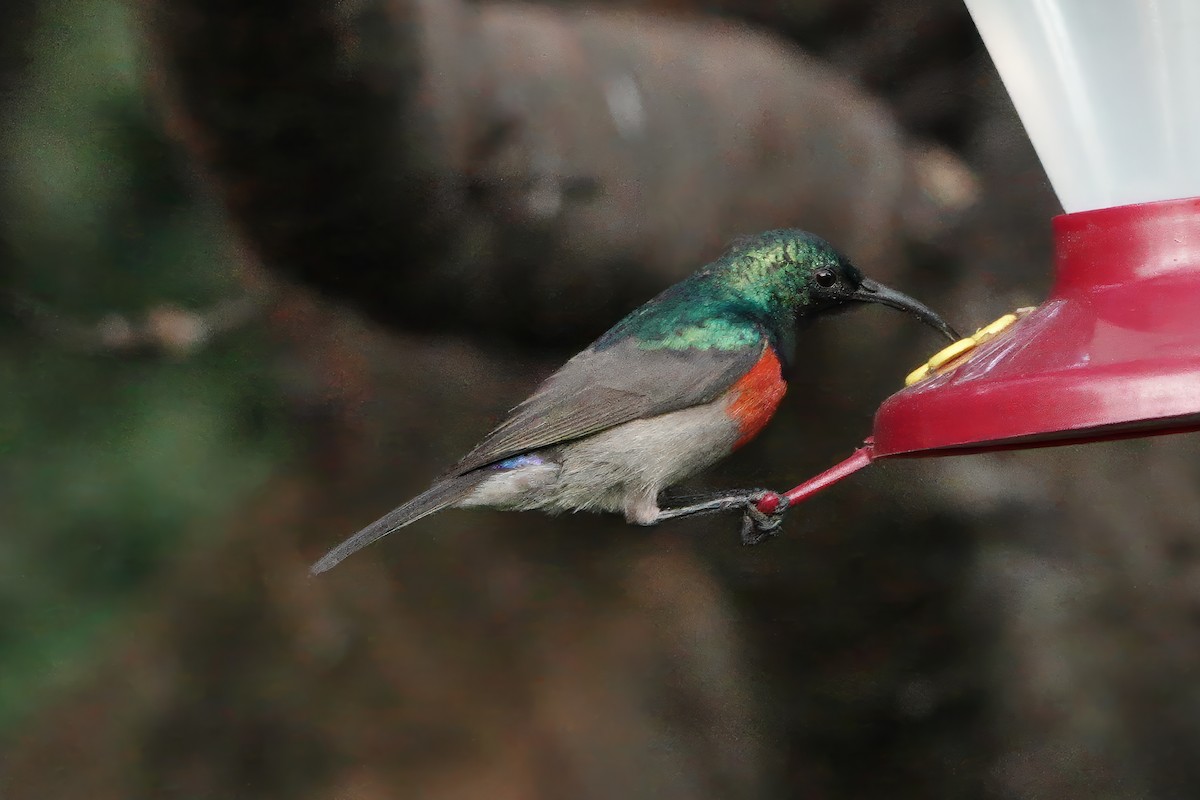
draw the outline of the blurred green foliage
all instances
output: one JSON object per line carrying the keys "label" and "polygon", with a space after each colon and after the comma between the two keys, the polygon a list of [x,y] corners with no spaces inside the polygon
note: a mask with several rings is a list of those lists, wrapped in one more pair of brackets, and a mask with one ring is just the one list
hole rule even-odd
{"label": "blurred green foliage", "polygon": [[[268,362],[269,345],[257,330],[242,331],[183,362],[78,353],[25,328],[10,313],[0,317],[0,730],[49,697],[47,689],[86,671],[98,633],[118,627],[141,589],[188,536],[219,533],[221,518],[269,475],[287,439]],[[111,310],[137,317],[161,302],[198,309],[242,291],[230,269],[228,234],[214,205],[199,197],[181,155],[166,141],[142,88],[132,8],[119,0],[66,0],[43,3],[26,73],[9,105],[0,167],[6,260],[0,267],[0,287],[36,299],[64,317],[92,323]]]}

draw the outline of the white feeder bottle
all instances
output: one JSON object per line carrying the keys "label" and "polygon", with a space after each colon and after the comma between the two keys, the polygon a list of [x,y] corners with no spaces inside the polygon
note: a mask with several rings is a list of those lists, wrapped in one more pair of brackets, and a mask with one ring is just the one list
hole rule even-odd
{"label": "white feeder bottle", "polygon": [[1133,204],[1200,196],[1200,2],[1196,0],[965,0],[967,6],[1066,213]]}

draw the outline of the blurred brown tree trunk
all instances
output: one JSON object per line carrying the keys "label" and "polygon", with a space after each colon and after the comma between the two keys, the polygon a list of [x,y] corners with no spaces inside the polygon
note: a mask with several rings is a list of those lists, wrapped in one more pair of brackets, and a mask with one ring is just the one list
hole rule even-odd
{"label": "blurred brown tree trunk", "polygon": [[887,111],[835,73],[771,37],[728,22],[617,12],[562,11],[534,6],[426,1],[329,5],[307,0],[265,7],[224,0],[142,1],[155,45],[156,83],[172,109],[172,120],[230,208],[236,223],[268,267],[353,305],[392,327],[487,330],[546,341],[595,333],[615,316],[706,260],[736,235],[804,220],[877,272],[895,270],[892,254],[908,235],[936,237],[972,198],[939,192],[948,173],[931,167],[926,147],[908,147]]}

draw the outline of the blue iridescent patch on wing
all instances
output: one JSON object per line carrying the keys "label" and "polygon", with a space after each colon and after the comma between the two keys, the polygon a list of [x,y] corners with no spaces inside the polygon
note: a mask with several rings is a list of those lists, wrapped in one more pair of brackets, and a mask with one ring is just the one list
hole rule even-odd
{"label": "blue iridescent patch on wing", "polygon": [[545,463],[543,459],[539,456],[530,454],[523,454],[503,460],[491,466],[495,469],[509,470],[529,466],[537,466]]}

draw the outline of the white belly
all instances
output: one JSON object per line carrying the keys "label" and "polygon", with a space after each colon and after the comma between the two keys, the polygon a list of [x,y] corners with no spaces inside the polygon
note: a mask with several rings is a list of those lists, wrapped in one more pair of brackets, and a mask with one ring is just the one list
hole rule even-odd
{"label": "white belly", "polygon": [[465,507],[484,506],[515,510],[541,509],[551,512],[589,510],[625,513],[628,518],[644,521],[657,512],[656,498],[662,490],[710,466],[729,453],[740,436],[737,424],[725,414],[725,397],[710,404],[627,423],[557,449],[557,454],[546,453],[546,463],[498,471],[458,505]]}

